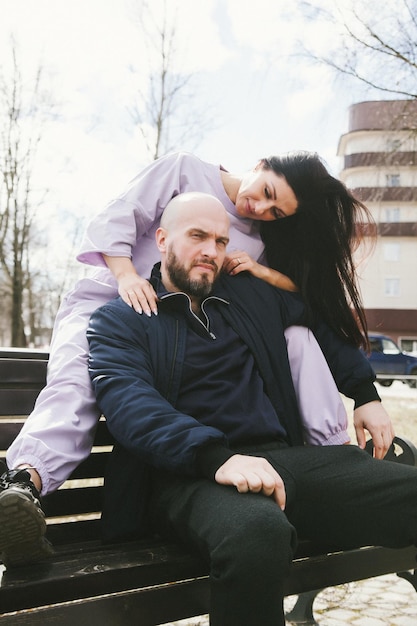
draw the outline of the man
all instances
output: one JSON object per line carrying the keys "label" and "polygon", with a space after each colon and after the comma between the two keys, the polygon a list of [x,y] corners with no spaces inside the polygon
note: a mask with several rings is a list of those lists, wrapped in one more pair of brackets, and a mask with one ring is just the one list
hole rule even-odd
{"label": "man", "polygon": [[[104,519],[109,537],[137,532],[146,527],[172,534],[205,557],[210,564],[211,580],[211,626],[276,626],[285,623],[282,606],[283,584],[296,547],[297,536],[327,541],[345,547],[374,544],[398,547],[415,543],[417,519],[417,469],[371,458],[367,453],[354,446],[303,447],[301,429],[281,330],[302,317],[301,300],[244,274],[231,278],[220,273],[228,239],[228,220],[219,200],[200,194],[185,194],[174,199],[167,207],[156,235],[162,265],[154,270],[152,281],[160,299],[158,317],[139,316],[119,299],[104,306],[93,315],[88,333],[91,353],[90,372],[99,403],[117,442],[106,484],[108,496]],[[369,370],[357,350],[345,346],[326,329],[316,329],[340,387],[360,403],[375,402]]]}
{"label": "man", "polygon": [[[156,235],[162,265],[154,270],[152,281],[160,299],[158,317],[139,316],[119,299],[101,308],[92,317],[88,334],[91,352],[90,371],[98,401],[117,443],[106,483],[107,497],[104,520],[108,537],[133,534],[147,527],[176,536],[209,560],[211,575],[211,626],[274,626],[285,623],[282,606],[283,584],[296,546],[297,536],[325,540],[344,547],[375,544],[397,547],[415,543],[417,518],[417,469],[374,459],[354,446],[305,447],[286,356],[283,327],[302,319],[302,301],[247,275],[231,277],[220,274],[228,239],[228,219],[219,201],[203,194],[185,194],[174,199],[167,207]],[[341,389],[361,403],[376,402],[368,367],[358,351],[344,345],[325,328],[315,329]]]}

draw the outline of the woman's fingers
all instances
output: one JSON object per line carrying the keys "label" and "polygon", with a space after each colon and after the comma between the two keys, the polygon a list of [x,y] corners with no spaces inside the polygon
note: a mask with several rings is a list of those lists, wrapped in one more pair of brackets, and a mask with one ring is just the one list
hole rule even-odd
{"label": "woman's fingers", "polygon": [[223,270],[227,273],[233,275],[241,272],[242,271],[251,271],[252,266],[254,262],[252,258],[244,251],[235,251],[227,256],[223,264]]}
{"label": "woman's fingers", "polygon": [[123,300],[137,312],[140,314],[144,313],[149,316],[153,313],[157,316],[157,305],[158,299],[152,286],[149,282],[138,275],[134,275],[125,278],[119,281],[119,293]]}

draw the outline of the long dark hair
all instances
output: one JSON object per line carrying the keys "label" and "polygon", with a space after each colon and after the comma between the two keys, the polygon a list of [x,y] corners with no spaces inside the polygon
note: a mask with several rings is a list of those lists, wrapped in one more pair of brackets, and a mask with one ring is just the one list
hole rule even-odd
{"label": "long dark hair", "polygon": [[330,175],[319,156],[309,152],[298,152],[280,156],[262,159],[261,166],[265,169],[272,169],[277,175],[284,176],[297,197],[298,207],[295,215],[272,222],[261,222],[261,235],[264,242],[269,266],[286,274],[295,282],[306,304],[308,321],[314,323],[318,315],[343,338],[357,346],[368,347],[367,324],[357,280],[353,258],[354,251],[365,235],[372,234],[373,219],[367,208],[355,198],[342,182]]}

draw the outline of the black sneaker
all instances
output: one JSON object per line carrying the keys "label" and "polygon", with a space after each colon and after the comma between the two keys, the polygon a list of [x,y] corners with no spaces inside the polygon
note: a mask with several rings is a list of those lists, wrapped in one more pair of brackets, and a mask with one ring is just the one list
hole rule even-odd
{"label": "black sneaker", "polygon": [[1,558],[6,568],[40,561],[53,554],[53,548],[44,536],[46,531],[45,516],[41,508],[39,494],[31,480],[29,472],[23,469],[6,471],[0,477],[0,550]]}

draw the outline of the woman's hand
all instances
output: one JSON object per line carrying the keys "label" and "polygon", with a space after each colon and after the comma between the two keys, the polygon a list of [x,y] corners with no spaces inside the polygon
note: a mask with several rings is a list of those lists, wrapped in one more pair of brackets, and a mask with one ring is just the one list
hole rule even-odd
{"label": "woman's hand", "polygon": [[227,255],[223,264],[223,270],[230,275],[236,275],[243,271],[248,271],[255,276],[261,278],[262,266],[251,258],[247,253],[241,250],[236,250]]}
{"label": "woman's hand", "polygon": [[276,287],[289,291],[298,291],[297,287],[289,277],[276,270],[272,269],[257,262],[248,255],[245,251],[239,250],[235,250],[226,256],[223,266],[223,271],[231,275],[236,275],[243,271],[248,271],[254,276]]}
{"label": "woman's hand", "polygon": [[364,449],[366,444],[365,430],[369,432],[373,440],[375,458],[379,459],[383,459],[390,447],[395,435],[394,429],[389,416],[385,409],[378,400],[368,402],[354,410],[354,426],[359,447]]}
{"label": "woman's hand", "polygon": [[118,282],[118,291],[123,300],[137,312],[141,314],[144,313],[150,317],[152,312],[157,316],[157,296],[151,284],[145,279],[140,276],[136,273],[121,275]]}
{"label": "woman's hand", "polygon": [[112,257],[102,254],[107,265],[112,272],[118,282],[118,291],[123,300],[137,312],[141,314],[144,313],[149,316],[153,313],[157,316],[157,303],[158,299],[152,285],[145,279],[138,275],[134,266],[130,258],[124,257]]}

